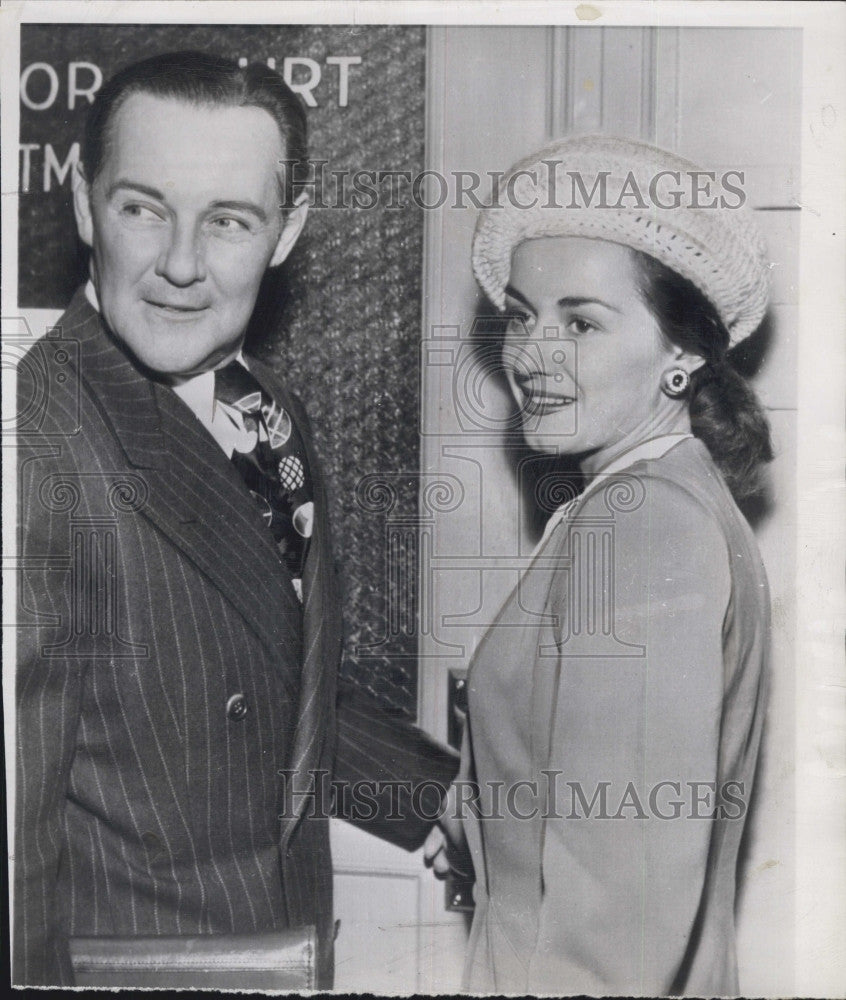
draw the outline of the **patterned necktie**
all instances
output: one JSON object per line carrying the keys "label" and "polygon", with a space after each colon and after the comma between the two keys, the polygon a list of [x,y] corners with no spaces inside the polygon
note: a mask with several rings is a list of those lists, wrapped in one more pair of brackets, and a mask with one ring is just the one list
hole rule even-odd
{"label": "patterned necktie", "polygon": [[254,443],[249,451],[234,451],[231,459],[258,504],[263,517],[275,539],[281,556],[294,578],[295,589],[301,600],[301,580],[313,527],[314,509],[312,486],[304,445],[298,431],[289,413],[267,394],[249,371],[239,361],[233,361],[215,373],[215,399],[237,410],[243,417],[245,429],[255,434]]}

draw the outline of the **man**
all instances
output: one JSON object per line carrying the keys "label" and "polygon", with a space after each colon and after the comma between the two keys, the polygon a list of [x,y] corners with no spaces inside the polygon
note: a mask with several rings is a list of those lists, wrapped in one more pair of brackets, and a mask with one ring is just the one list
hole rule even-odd
{"label": "man", "polygon": [[[289,165],[306,156],[304,112],[275,72],[196,53],[176,53],[128,67],[102,89],[90,112],[73,196],[79,236],[90,249],[90,283],[76,295],[60,322],[63,340],[79,342],[78,362],[48,351],[49,407],[39,434],[22,439],[20,451],[21,574],[17,709],[18,773],[14,981],[30,984],[73,983],[68,941],[72,936],[242,934],[315,924],[318,932],[318,983],[331,986],[332,920],[328,819],[308,796],[314,772],[326,771],[342,782],[397,780],[446,786],[457,766],[449,752],[386,715],[349,687],[335,693],[341,641],[339,600],[332,571],[324,490],[304,412],[273,372],[240,352],[262,277],[291,253],[306,220],[307,202],[295,196]],[[382,794],[372,830],[410,849],[421,844],[431,825],[432,797],[390,802]],[[19,392],[34,392],[24,365]]]}

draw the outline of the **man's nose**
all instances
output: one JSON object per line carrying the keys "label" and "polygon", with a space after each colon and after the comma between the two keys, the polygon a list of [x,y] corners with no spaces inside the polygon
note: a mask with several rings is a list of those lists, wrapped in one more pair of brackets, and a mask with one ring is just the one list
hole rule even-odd
{"label": "man's nose", "polygon": [[176,286],[186,286],[205,279],[206,273],[202,241],[192,225],[176,223],[171,230],[169,239],[163,248],[156,265],[156,273]]}

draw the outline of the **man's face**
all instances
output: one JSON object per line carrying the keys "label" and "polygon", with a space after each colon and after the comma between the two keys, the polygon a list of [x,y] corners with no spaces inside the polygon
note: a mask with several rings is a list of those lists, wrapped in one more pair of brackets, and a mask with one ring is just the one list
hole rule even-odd
{"label": "man's face", "polygon": [[114,115],[102,169],[90,187],[78,177],[75,204],[81,238],[92,248],[91,270],[104,320],[132,356],[145,368],[172,383],[225,363],[239,351],[265,269],[281,262],[291,249],[305,221],[305,204],[282,219],[278,161],[285,158],[284,144],[275,122],[265,110],[251,107],[207,107],[141,93],[130,96]]}

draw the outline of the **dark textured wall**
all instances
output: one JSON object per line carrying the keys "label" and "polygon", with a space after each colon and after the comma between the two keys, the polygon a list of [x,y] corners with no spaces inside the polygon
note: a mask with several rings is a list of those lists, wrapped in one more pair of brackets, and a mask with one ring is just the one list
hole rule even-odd
{"label": "dark textured wall", "polygon": [[[250,336],[252,348],[284,373],[306,403],[331,487],[336,557],[345,587],[346,651],[343,672],[376,693],[385,702],[413,715],[416,706],[415,629],[396,629],[386,645],[389,603],[409,605],[417,600],[413,588],[388,584],[385,513],[362,510],[355,492],[364,476],[408,472],[411,484],[418,468],[419,373],[418,368],[423,212],[406,198],[403,208],[390,208],[386,196],[376,208],[325,208],[312,210],[305,232],[289,261],[266,281]],[[319,106],[308,109],[311,156],[330,161],[325,170],[403,170],[415,175],[423,169],[425,30],[415,26],[173,26],[23,25],[21,68],[40,61],[53,66],[61,86],[56,101],[42,112],[21,107],[21,142],[39,145],[30,152],[29,191],[21,195],[19,303],[24,307],[57,308],[64,306],[85,272],[85,258],[78,247],[70,204],[69,177],[44,191],[44,143],[51,143],[60,164],[80,132],[88,103],[84,98],[69,110],[67,95],[68,64],[73,60],[95,63],[107,77],[123,65],[161,51],[193,47],[254,61],[275,58],[280,69],[285,56],[307,56],[320,63],[324,76],[313,94]],[[348,105],[338,106],[338,68],[325,65],[326,56],[361,56],[361,65],[350,67]],[[416,490],[401,490],[390,517],[413,522],[417,512]],[[35,103],[48,97],[48,76],[40,71],[32,74],[27,93]],[[412,554],[400,540],[391,565],[407,564],[414,579]],[[323,193],[325,202],[336,202],[334,184]],[[365,654],[360,647],[383,646]]]}

